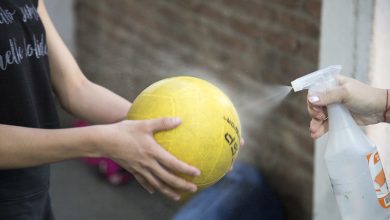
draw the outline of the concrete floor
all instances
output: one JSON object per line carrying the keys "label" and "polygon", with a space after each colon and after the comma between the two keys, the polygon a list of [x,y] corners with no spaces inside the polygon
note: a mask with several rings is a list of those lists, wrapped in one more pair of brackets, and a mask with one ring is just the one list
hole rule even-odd
{"label": "concrete floor", "polygon": [[164,197],[160,194],[149,195],[135,180],[124,186],[113,186],[107,183],[104,179],[100,177],[95,169],[87,166],[79,161],[75,160],[60,163],[52,165],[51,191],[52,203],[55,214],[57,220],[120,220],[131,219],[142,220],[157,219],[162,220],[171,218],[181,205]]}

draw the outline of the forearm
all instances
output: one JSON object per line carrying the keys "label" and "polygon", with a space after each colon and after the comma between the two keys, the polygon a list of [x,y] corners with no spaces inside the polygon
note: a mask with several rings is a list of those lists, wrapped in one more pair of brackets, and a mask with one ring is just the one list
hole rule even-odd
{"label": "forearm", "polygon": [[66,98],[61,99],[62,106],[69,112],[77,117],[85,119],[93,123],[102,124],[117,122],[125,119],[129,109],[131,105],[131,103],[125,99],[102,87],[89,81],[87,81],[72,89],[69,89],[67,93],[62,93],[67,95]]}
{"label": "forearm", "polygon": [[0,169],[6,169],[28,167],[66,160],[86,156],[98,156],[99,154],[94,143],[93,135],[97,135],[94,131],[94,127],[77,128],[67,129],[53,129],[55,130],[29,128],[5,125],[0,125]]}
{"label": "forearm", "polygon": [[116,122],[125,119],[130,106],[130,102],[108,90],[89,81],[84,75],[70,52],[62,40],[51,21],[46,9],[43,1],[40,0],[38,11],[45,27],[49,52],[49,60],[51,72],[51,77],[53,86],[62,106],[72,114],[95,123],[103,123],[101,124]]}
{"label": "forearm", "polygon": [[382,89],[371,87],[370,88],[372,89],[365,92],[369,95],[366,97],[362,96],[361,99],[367,99],[365,100],[358,100],[362,103],[367,103],[360,108],[365,108],[368,112],[365,114],[371,114],[375,119],[376,117],[376,123],[385,122],[390,122],[389,117],[390,119],[390,111],[388,111],[390,103],[388,91],[387,89]]}

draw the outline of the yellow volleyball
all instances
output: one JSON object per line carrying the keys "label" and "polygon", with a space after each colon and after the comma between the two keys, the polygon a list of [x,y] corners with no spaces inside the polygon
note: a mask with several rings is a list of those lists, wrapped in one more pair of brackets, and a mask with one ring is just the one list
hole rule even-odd
{"label": "yellow volleyball", "polygon": [[165,117],[179,117],[183,122],[176,128],[171,130],[158,132],[153,135],[160,145],[177,158],[201,170],[201,175],[197,177],[193,177],[182,175],[181,176],[202,188],[206,187],[220,180],[230,169],[237,157],[240,145],[240,135],[241,131],[239,117],[230,99],[219,89],[212,84],[204,80],[198,78],[186,76],[180,76],[161,80],[151,85],[141,92],[134,101],[128,113],[128,119],[135,120],[151,119]]}

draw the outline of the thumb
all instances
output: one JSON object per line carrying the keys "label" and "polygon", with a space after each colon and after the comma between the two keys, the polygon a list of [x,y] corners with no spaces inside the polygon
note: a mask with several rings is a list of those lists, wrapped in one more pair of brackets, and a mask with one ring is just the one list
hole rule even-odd
{"label": "thumb", "polygon": [[340,103],[344,101],[346,96],[345,89],[341,88],[343,87],[338,87],[324,93],[318,94],[312,94],[308,95],[308,100],[311,104],[319,106],[324,106],[335,103]]}
{"label": "thumb", "polygon": [[176,127],[181,123],[181,119],[179,118],[160,118],[158,119],[154,119],[148,120],[149,127],[150,129],[153,133],[164,130],[168,130],[172,129]]}

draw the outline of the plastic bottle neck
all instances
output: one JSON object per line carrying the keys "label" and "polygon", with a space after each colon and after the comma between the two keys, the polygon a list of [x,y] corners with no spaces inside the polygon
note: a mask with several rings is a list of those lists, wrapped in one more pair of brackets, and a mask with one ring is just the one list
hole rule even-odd
{"label": "plastic bottle neck", "polygon": [[327,106],[328,113],[329,119],[329,128],[332,132],[333,131],[344,129],[350,127],[357,127],[357,125],[353,118],[352,118],[351,114],[347,108],[341,104],[332,104]]}

